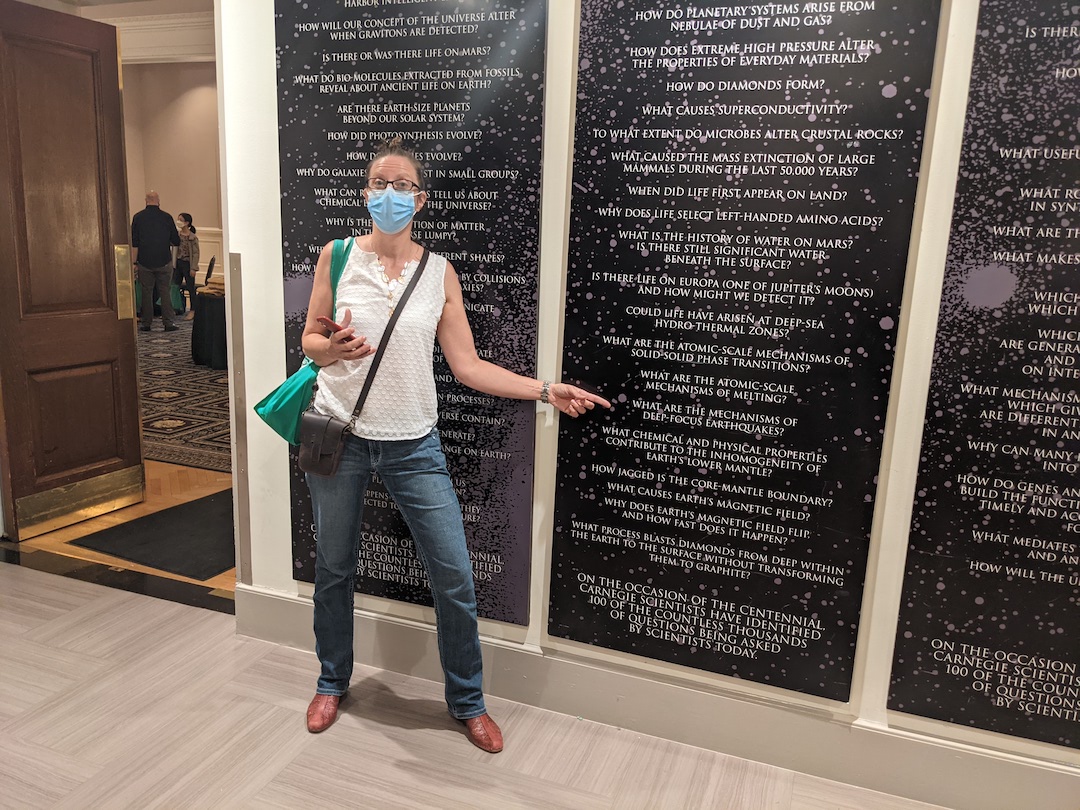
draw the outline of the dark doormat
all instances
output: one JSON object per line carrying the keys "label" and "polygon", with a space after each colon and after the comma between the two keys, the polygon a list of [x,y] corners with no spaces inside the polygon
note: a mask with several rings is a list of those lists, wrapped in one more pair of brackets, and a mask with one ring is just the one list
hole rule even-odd
{"label": "dark doormat", "polygon": [[226,490],[206,497],[157,512],[72,541],[72,545],[80,546],[143,565],[200,581],[204,581],[235,567],[232,490]]}

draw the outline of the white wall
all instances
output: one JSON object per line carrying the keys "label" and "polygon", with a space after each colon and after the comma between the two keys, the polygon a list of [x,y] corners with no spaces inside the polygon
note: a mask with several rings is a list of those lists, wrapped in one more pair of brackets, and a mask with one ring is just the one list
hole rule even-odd
{"label": "white wall", "polygon": [[[538,419],[531,624],[525,630],[482,621],[487,693],[864,786],[957,808],[1076,808],[1080,801],[1080,752],[891,713],[885,704],[931,356],[978,5],[970,0],[945,1],[941,28],[929,144],[926,148],[884,455],[852,701],[842,704],[551,638],[545,633],[557,433],[550,409]],[[292,581],[286,447],[248,408],[284,378],[283,320],[267,314],[283,312],[281,265],[273,10],[272,0],[244,3],[218,2],[218,58],[223,122],[226,248],[244,263],[242,319],[231,321],[234,383],[234,434],[248,436],[236,471],[238,492],[249,506],[240,517],[241,557],[249,556],[237,593],[238,631],[307,649],[312,648],[310,586]],[[550,0],[541,257],[539,373],[557,377],[568,234],[574,63],[573,40],[578,10],[573,0]],[[440,678],[430,610],[363,596],[358,601],[358,661],[435,679]]]}
{"label": "white wall", "polygon": [[123,65],[125,139],[127,151],[129,205],[132,212],[143,209],[145,191],[153,188],[160,193],[163,209],[175,215],[183,211],[192,214],[196,227],[221,228],[221,217],[216,76],[214,63],[173,63]]}
{"label": "white wall", "polygon": [[174,215],[184,211],[192,214],[201,241],[201,269],[204,274],[211,255],[222,256],[222,228],[219,126],[212,0],[139,0],[80,7],[73,13],[117,27],[119,43],[129,212],[133,214],[144,207],[145,191],[153,189],[160,193],[163,209]]}

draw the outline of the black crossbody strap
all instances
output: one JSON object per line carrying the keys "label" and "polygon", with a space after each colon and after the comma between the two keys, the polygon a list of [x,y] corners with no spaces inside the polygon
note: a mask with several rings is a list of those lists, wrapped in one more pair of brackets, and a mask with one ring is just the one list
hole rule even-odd
{"label": "black crossbody strap", "polygon": [[391,315],[379,346],[373,358],[372,363],[349,422],[349,428],[351,432],[360,413],[386,349],[388,341],[402,310],[425,269],[430,252],[425,247],[420,261],[412,279],[407,286]]}

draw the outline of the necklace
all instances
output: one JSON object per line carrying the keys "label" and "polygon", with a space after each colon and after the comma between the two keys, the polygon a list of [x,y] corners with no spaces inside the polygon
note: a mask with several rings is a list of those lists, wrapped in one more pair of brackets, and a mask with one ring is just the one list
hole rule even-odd
{"label": "necklace", "polygon": [[409,259],[403,264],[402,269],[398,277],[391,279],[388,275],[384,265],[382,271],[382,276],[387,286],[388,294],[388,314],[392,315],[395,308],[395,298],[404,287],[408,280],[409,264],[416,259]]}

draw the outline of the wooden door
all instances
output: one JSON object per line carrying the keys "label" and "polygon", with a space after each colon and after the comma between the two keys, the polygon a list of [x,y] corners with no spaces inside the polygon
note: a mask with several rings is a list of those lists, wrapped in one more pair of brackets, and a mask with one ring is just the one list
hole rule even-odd
{"label": "wooden door", "polygon": [[144,483],[138,403],[136,355],[116,32],[111,26],[6,0],[0,0],[0,279],[0,479],[6,536],[18,541],[143,499]]}

